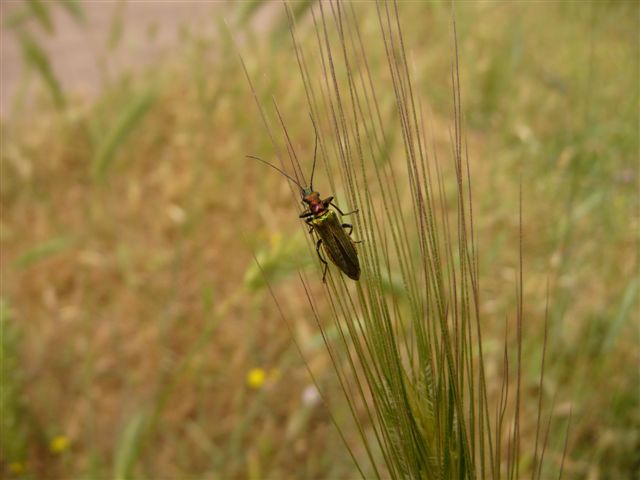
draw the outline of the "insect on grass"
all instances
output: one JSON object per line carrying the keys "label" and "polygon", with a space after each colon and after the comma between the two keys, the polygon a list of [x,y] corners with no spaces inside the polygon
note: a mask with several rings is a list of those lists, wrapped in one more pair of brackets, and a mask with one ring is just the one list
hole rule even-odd
{"label": "insect on grass", "polygon": [[333,202],[333,196],[322,199],[317,191],[314,191],[313,184],[317,156],[318,136],[316,131],[314,154],[310,183],[308,187],[304,187],[296,180],[279,168],[258,157],[248,155],[247,157],[257,160],[276,170],[300,188],[301,200],[307,209],[299,215],[309,227],[309,234],[316,232],[319,238],[316,243],[316,252],[324,267],[322,279],[325,283],[328,269],[328,263],[320,251],[321,246],[332,262],[345,274],[353,280],[359,280],[361,271],[355,242],[351,237],[353,226],[347,223],[342,223],[335,211],[328,207],[333,207],[342,216],[358,213],[358,209],[345,213]]}

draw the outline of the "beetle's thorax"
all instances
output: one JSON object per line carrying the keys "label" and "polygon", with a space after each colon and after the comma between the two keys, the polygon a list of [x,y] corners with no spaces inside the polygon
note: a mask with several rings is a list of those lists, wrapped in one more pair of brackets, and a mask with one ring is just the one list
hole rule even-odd
{"label": "beetle's thorax", "polygon": [[313,213],[314,216],[318,216],[326,211],[326,207],[318,192],[308,191],[304,191],[303,201],[309,206],[309,210]]}

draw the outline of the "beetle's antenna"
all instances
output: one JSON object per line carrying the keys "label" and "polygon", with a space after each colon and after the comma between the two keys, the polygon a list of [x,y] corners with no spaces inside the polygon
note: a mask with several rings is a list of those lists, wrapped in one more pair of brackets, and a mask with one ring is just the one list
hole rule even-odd
{"label": "beetle's antenna", "polygon": [[315,139],[314,154],[310,184],[310,189],[313,190],[313,181],[315,170],[317,154],[318,138],[318,134],[316,125],[310,112],[309,115],[313,125],[315,133]]}
{"label": "beetle's antenna", "polygon": [[284,176],[293,182],[302,190],[304,190],[304,188],[297,180],[293,178],[282,170],[274,165],[258,157],[250,155],[248,155],[245,157],[257,160],[267,165],[276,170]]}

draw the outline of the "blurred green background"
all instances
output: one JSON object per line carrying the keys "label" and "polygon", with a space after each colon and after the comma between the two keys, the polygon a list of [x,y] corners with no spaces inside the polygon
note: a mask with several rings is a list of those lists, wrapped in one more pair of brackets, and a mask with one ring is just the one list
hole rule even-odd
{"label": "blurred green background", "polygon": [[[348,424],[349,412],[341,405],[333,371],[295,270],[302,264],[321,288],[284,180],[245,158],[248,153],[270,158],[271,148],[231,38],[236,41],[264,106],[277,99],[300,155],[312,155],[314,134],[307,120],[306,100],[281,4],[45,1],[2,2],[2,135],[1,222],[2,422],[0,468],[6,478],[352,478],[356,471],[254,265],[252,251],[269,267],[271,282],[288,316],[295,319],[296,335],[311,369],[330,395],[333,415]],[[518,199],[522,188],[525,278],[523,472],[531,460],[538,393],[547,408],[554,402],[546,456],[553,466],[561,462],[568,411],[572,413],[564,478],[607,479],[634,478],[640,465],[638,294],[639,6],[633,1],[563,2],[513,2],[463,2],[456,6],[463,113],[467,126],[480,263],[483,321],[490,391],[497,389],[505,320],[513,308],[517,253]],[[399,10],[418,94],[426,103],[435,143],[449,140],[451,37],[449,2],[400,3]],[[309,17],[313,2],[292,3],[304,45],[313,50],[314,40]],[[550,319],[546,378],[540,393],[538,385],[547,290]],[[364,39],[378,35],[375,6],[364,4],[358,10]],[[393,102],[393,91],[377,100],[383,108]],[[345,431],[357,446],[357,432]]]}

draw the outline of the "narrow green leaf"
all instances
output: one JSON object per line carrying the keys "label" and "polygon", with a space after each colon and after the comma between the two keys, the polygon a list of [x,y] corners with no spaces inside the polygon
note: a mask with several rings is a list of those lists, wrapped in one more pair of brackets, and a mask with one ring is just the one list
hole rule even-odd
{"label": "narrow green leaf", "polygon": [[[303,267],[311,263],[308,256],[304,254],[306,248],[303,239],[298,233],[288,238],[284,238],[280,235],[274,235],[269,242],[261,249],[255,253],[255,261],[250,264],[245,273],[244,280],[245,287],[252,291],[257,291],[266,287],[267,282],[274,283],[281,279],[289,276]],[[303,259],[302,263],[295,259]]]}
{"label": "narrow green leaf", "polygon": [[58,0],[59,4],[63,6],[79,23],[84,24],[86,23],[86,15],[84,10],[82,6],[78,0]]}
{"label": "narrow green leaf", "polygon": [[112,14],[109,34],[107,44],[108,49],[111,51],[115,50],[118,46],[121,40],[123,32],[125,3],[123,0],[119,0],[115,7]]}
{"label": "narrow green leaf", "polygon": [[115,158],[117,153],[148,112],[155,99],[155,92],[151,90],[147,90],[133,98],[120,113],[113,124],[97,147],[91,165],[91,173],[93,178],[99,180],[104,179],[109,168]]}
{"label": "narrow green leaf", "polygon": [[25,62],[33,67],[42,78],[46,85],[57,107],[62,108],[65,106],[65,100],[63,92],[59,82],[54,73],[46,53],[34,39],[26,33],[20,34],[20,42]]}
{"label": "narrow green leaf", "polygon": [[258,9],[265,3],[264,0],[249,0],[242,2],[238,5],[237,14],[238,24],[242,25],[249,21],[253,16]]}
{"label": "narrow green leaf", "polygon": [[40,260],[60,252],[67,248],[73,241],[67,237],[58,237],[46,241],[27,251],[15,260],[14,264],[19,267],[23,268],[33,264]]}
{"label": "narrow green leaf", "polygon": [[30,9],[34,16],[48,33],[54,33],[54,26],[50,16],[48,7],[44,3],[39,0],[28,0],[27,3]]}
{"label": "narrow green leaf", "polygon": [[114,467],[113,476],[115,480],[125,480],[131,478],[133,469],[141,451],[141,447],[147,422],[147,415],[145,410],[134,415],[129,421],[126,426],[118,444],[114,459]]}
{"label": "narrow green leaf", "polygon": [[620,333],[624,324],[631,318],[630,312],[633,306],[637,304],[637,300],[640,284],[639,278],[635,278],[632,282],[629,283],[625,291],[616,316],[614,320],[610,323],[603,345],[603,349],[605,352],[611,349]]}
{"label": "narrow green leaf", "polygon": [[31,18],[32,14],[31,10],[27,8],[20,8],[8,13],[5,18],[3,23],[3,27],[8,29],[15,28],[22,26],[27,20]]}
{"label": "narrow green leaf", "polygon": [[215,291],[213,285],[209,284],[206,284],[202,286],[201,290],[202,306],[205,312],[208,313],[212,312],[214,306],[215,298]]}

